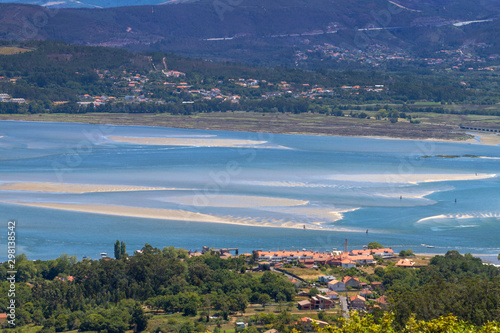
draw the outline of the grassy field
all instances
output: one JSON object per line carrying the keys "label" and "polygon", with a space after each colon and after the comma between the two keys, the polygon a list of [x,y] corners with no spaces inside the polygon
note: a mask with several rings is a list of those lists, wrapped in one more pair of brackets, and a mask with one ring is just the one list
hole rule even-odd
{"label": "grassy field", "polygon": [[[168,330],[168,327],[176,327],[178,328],[191,322],[195,325],[205,325],[207,330],[213,331],[217,325],[220,325],[220,329],[222,332],[231,333],[235,331],[235,323],[241,321],[247,323],[250,321],[250,317],[262,313],[272,313],[276,315],[287,309],[293,315],[299,318],[306,316],[311,318],[318,319],[318,310],[304,311],[297,310],[295,303],[272,304],[268,305],[264,308],[259,304],[249,304],[244,314],[238,313],[228,318],[228,321],[223,321],[220,319],[212,319],[207,323],[204,319],[200,321],[200,316],[192,317],[186,317],[179,313],[171,314],[148,312],[151,316],[149,320],[148,326],[151,330],[155,330],[158,327],[163,330]],[[329,315],[340,316],[341,314],[338,303],[335,308],[324,311]]]}
{"label": "grassy field", "polygon": [[12,55],[22,53],[30,52],[33,50],[29,49],[16,47],[12,47],[2,46],[4,47],[0,47],[0,55]]}

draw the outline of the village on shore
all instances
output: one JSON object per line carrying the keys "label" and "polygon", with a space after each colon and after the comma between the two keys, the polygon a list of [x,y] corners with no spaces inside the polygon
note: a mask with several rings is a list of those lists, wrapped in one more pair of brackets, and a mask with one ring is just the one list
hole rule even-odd
{"label": "village on shore", "polygon": [[[372,272],[377,265],[389,265],[408,269],[422,267],[428,263],[416,257],[411,250],[403,251],[396,253],[390,248],[384,248],[377,242],[370,243],[370,248],[347,250],[347,239],[345,250],[324,252],[303,250],[297,250],[289,251],[285,250],[269,251],[256,250],[251,253],[245,253],[240,255],[254,261],[254,271],[265,271],[269,270],[284,274],[298,289],[296,307],[300,310],[314,310],[319,311],[339,308],[346,317],[352,311],[372,312],[376,308],[383,310],[388,308],[389,303],[385,296],[383,283],[378,281],[369,281],[362,277],[366,273]],[[225,260],[238,255],[238,249],[212,249],[205,246],[202,251],[189,251],[190,256],[199,256],[211,251],[216,253]],[[338,275],[321,274],[328,271],[328,267],[337,269]],[[302,319],[304,325],[310,324],[313,320],[307,316]],[[314,320],[321,327],[329,323],[321,321]],[[233,250],[235,254],[231,254]]]}

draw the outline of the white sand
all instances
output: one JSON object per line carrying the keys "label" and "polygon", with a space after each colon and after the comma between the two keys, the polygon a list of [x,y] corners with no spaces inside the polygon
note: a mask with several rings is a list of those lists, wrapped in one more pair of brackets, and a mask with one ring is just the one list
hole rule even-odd
{"label": "white sand", "polygon": [[[376,193],[375,195],[379,197],[388,198],[399,198],[401,197],[405,199],[409,198],[414,199],[426,199],[425,197],[434,193],[443,191],[447,191],[447,189],[439,190],[435,190],[408,192],[404,192],[403,188],[401,192],[390,192]],[[434,201],[427,199],[428,200],[434,202]]]}
{"label": "white sand", "polygon": [[[456,143],[464,143],[484,145],[490,145],[495,146],[500,145],[500,136],[495,134],[475,133],[474,132],[475,138],[464,140],[456,140],[434,139],[433,138],[427,139],[400,138],[396,138],[388,136],[361,136],[359,137],[372,139],[391,140],[401,140],[410,141],[433,142]],[[476,138],[480,140],[481,141],[477,141]]]}
{"label": "white sand", "polygon": [[483,156],[479,156],[479,158],[484,159],[500,160],[500,157],[491,157]]}
{"label": "white sand", "polygon": [[493,218],[500,219],[500,213],[496,213],[490,212],[492,213],[480,213],[458,214],[443,214],[420,219],[420,220],[416,222],[419,223],[432,220],[453,219],[457,220],[470,219],[491,218]]}
{"label": "white sand", "polygon": [[207,207],[227,207],[252,208],[276,206],[299,206],[308,204],[308,201],[282,198],[255,196],[231,195],[196,195],[194,196],[176,196],[163,198],[162,201],[176,203],[182,205],[187,205]]}
{"label": "white sand", "polygon": [[414,184],[430,182],[455,181],[476,180],[491,178],[496,176],[496,174],[478,174],[473,174],[339,174],[328,177],[328,179],[339,181],[364,182],[391,183],[399,183]]}
{"label": "white sand", "polygon": [[109,139],[120,142],[147,145],[159,145],[182,146],[212,147],[246,147],[265,144],[267,141],[244,140],[232,139],[223,139],[201,138],[190,138],[186,137],[174,138],[146,138],[132,137],[110,136]]}
{"label": "white sand", "polygon": [[131,186],[121,185],[102,185],[80,184],[54,183],[44,183],[16,182],[14,183],[5,183],[0,186],[0,190],[19,191],[41,192],[54,193],[72,193],[76,194],[98,192],[114,192],[137,191],[147,191],[170,190],[183,190],[183,189],[156,187]]}
{"label": "white sand", "polygon": [[288,181],[242,181],[239,183],[244,184],[258,186],[282,187],[286,187],[293,188],[297,187],[310,188],[337,188],[338,186],[337,185],[323,184],[315,184],[302,182]]}
{"label": "white sand", "polygon": [[[475,137],[474,139],[470,139],[466,141],[467,143],[485,145],[490,145],[495,146],[500,145],[500,135],[494,134],[489,134],[477,133],[479,134],[474,133]],[[479,143],[476,139],[476,138],[480,140]]]}
{"label": "white sand", "polygon": [[299,215],[303,217],[307,220],[319,219],[328,221],[333,222],[343,219],[345,213],[346,213],[358,210],[360,208],[345,208],[323,207],[299,207],[280,207],[272,209],[270,211],[283,213],[290,214]]}
{"label": "white sand", "polygon": [[231,221],[211,215],[196,213],[180,210],[160,209],[152,208],[134,207],[111,205],[70,204],[62,203],[15,203],[20,205],[63,210],[110,215],[133,217],[171,220],[201,222],[230,223]]}
{"label": "white sand", "polygon": [[[182,210],[178,210],[151,208],[110,205],[78,204],[56,203],[42,203],[20,202],[6,202],[6,203],[26,206],[78,212],[98,214],[120,216],[142,218],[180,221],[195,222],[199,222],[220,223],[247,226],[267,227],[288,228],[303,229],[304,222],[299,222],[280,220],[260,218],[225,216],[221,217],[207,214],[198,213]],[[307,229],[320,230],[330,230],[354,232],[361,232],[360,230],[343,228],[329,227],[322,228],[319,224],[312,223],[306,226]]]}

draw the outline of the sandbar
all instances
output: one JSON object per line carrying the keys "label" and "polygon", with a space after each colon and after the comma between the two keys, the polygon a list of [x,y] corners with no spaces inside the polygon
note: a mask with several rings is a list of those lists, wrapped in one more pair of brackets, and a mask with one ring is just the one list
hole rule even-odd
{"label": "sandbar", "polygon": [[424,139],[420,138],[405,138],[385,136],[358,136],[364,138],[386,140],[397,140],[414,141],[431,142],[454,143],[463,143],[483,145],[488,145],[495,146],[500,145],[500,136],[492,134],[489,135],[481,133],[474,133],[474,138],[467,139],[463,140],[455,139],[446,139],[428,138]]}
{"label": "sandbar", "polygon": [[[113,205],[83,204],[56,203],[44,202],[6,202],[6,203],[34,207],[77,212],[129,217],[192,222],[203,222],[228,224],[246,226],[265,227],[286,228],[303,229],[304,222],[290,221],[262,218],[241,217],[233,216],[218,216],[182,210],[177,210],[157,208],[136,207]],[[352,232],[360,232],[362,230],[332,227],[328,226],[324,227],[315,223],[307,224],[307,229],[318,230],[330,230]]]}
{"label": "sandbar", "polygon": [[284,198],[255,196],[233,195],[196,195],[192,196],[175,196],[162,198],[162,201],[176,203],[182,205],[188,205],[206,207],[227,207],[250,208],[277,206],[284,206],[288,207],[293,206],[299,206],[308,204],[308,201]]}
{"label": "sandbar", "polygon": [[400,189],[402,190],[398,192],[396,191],[391,191],[380,193],[375,193],[376,196],[386,198],[402,198],[409,199],[407,198],[414,199],[425,199],[434,202],[434,201],[425,198],[425,197],[437,192],[446,191],[450,189],[432,190],[426,190],[411,192],[407,192],[407,189]]}
{"label": "sandbar", "polygon": [[500,160],[500,157],[493,157],[483,156],[479,156],[479,158],[484,159]]}
{"label": "sandbar", "polygon": [[492,212],[488,213],[480,213],[458,214],[444,214],[432,216],[418,220],[417,223],[425,222],[428,221],[432,220],[453,219],[457,220],[468,219],[494,218],[499,219],[500,217],[500,213],[497,213]]}
{"label": "sandbar", "polygon": [[[335,222],[343,219],[345,213],[356,211],[360,207],[352,208],[346,208],[324,207],[303,207],[300,206],[296,207],[280,207],[272,209],[269,211],[298,215],[302,216],[305,220],[310,221],[316,219],[326,220],[331,222]],[[319,222],[311,222],[317,224]]]}
{"label": "sandbar", "polygon": [[[478,134],[474,133],[475,137],[475,138],[467,140],[466,143],[485,145],[490,145],[495,146],[500,145],[500,136],[495,134],[491,134],[487,135],[488,134]],[[479,142],[475,139],[479,139],[480,141]]]}
{"label": "sandbar", "polygon": [[321,184],[310,183],[291,181],[242,181],[239,183],[243,184],[255,186],[259,186],[280,187],[286,187],[293,188],[297,187],[310,188],[337,188],[338,186],[339,185]]}
{"label": "sandbar", "polygon": [[78,184],[56,183],[47,183],[25,182],[14,182],[12,183],[4,183],[0,185],[0,190],[19,191],[54,193],[70,193],[75,194],[101,192],[115,192],[138,191],[149,191],[172,190],[183,190],[183,189],[159,187],[130,186],[124,185],[106,185]]}
{"label": "sandbar", "polygon": [[454,181],[478,180],[496,177],[496,174],[483,174],[477,173],[479,174],[339,174],[327,177],[329,178],[327,179],[339,181],[362,182],[389,183],[399,183],[414,184],[431,182]]}
{"label": "sandbar", "polygon": [[182,137],[160,138],[156,138],[152,137],[148,138],[140,137],[132,137],[110,136],[109,139],[119,142],[146,145],[157,145],[180,146],[210,147],[246,147],[265,144],[268,141],[242,140],[238,139],[194,138]]}

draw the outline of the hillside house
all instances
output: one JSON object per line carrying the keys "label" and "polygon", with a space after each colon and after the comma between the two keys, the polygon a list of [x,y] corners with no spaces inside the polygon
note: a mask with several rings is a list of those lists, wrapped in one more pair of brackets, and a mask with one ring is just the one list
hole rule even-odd
{"label": "hillside house", "polygon": [[372,264],[374,261],[374,259],[372,255],[359,255],[355,256],[349,256],[348,259],[356,263],[357,264],[363,265]]}
{"label": "hillside house", "polygon": [[328,297],[321,295],[317,295],[312,297],[311,298],[311,302],[313,306],[314,309],[330,309],[334,307],[335,305],[334,301]]}
{"label": "hillside house", "polygon": [[356,264],[355,262],[351,260],[346,258],[347,259],[343,259],[340,263],[342,268],[347,268],[345,269],[353,268],[357,265]]}
{"label": "hillside house", "polygon": [[345,276],[342,281],[344,283],[345,287],[359,288],[360,284],[359,279],[355,278],[356,277]]}
{"label": "hillside house", "polygon": [[334,307],[335,305],[334,301],[328,297],[320,295],[312,296],[309,300],[305,300],[297,302],[298,309],[301,310],[325,309],[330,309]]}
{"label": "hillside house", "polygon": [[389,305],[388,301],[386,300],[386,296],[384,295],[380,297],[374,300],[374,301],[378,303],[382,309],[387,309]]}
{"label": "hillside house", "polygon": [[341,281],[337,280],[333,280],[328,283],[328,288],[333,291],[344,291],[345,289],[345,284]]}
{"label": "hillside house", "polygon": [[333,300],[339,300],[339,294],[335,291],[330,291],[326,292],[326,297],[328,297]]}
{"label": "hillside house", "polygon": [[409,268],[413,268],[415,264],[415,262],[410,259],[406,259],[408,258],[404,259],[401,259],[397,262],[396,266],[399,267]]}
{"label": "hillside house", "polygon": [[372,298],[373,294],[374,293],[370,290],[365,288],[366,289],[364,289],[360,292],[360,296],[364,297],[365,298]]}
{"label": "hillside house", "polygon": [[307,317],[302,317],[297,323],[296,321],[296,325],[299,325],[303,327],[304,331],[315,331],[314,327],[312,323],[314,322],[321,328],[322,328],[328,325],[328,323],[323,321],[317,320]]}
{"label": "hillside house", "polygon": [[322,283],[327,283],[337,278],[335,277],[330,275],[326,275],[324,276],[320,276],[318,277],[318,281]]}
{"label": "hillside house", "polygon": [[366,300],[364,297],[357,295],[356,296],[352,296],[350,299],[350,305],[352,310],[365,310],[366,308]]}
{"label": "hillside house", "polygon": [[299,301],[297,304],[299,310],[311,310],[312,308],[312,302],[309,300],[301,300],[303,301]]}
{"label": "hillside house", "polygon": [[393,258],[395,255],[394,256],[394,251],[390,248],[383,248],[381,249],[373,249],[357,250],[353,250],[349,253],[349,257],[350,256],[371,255],[375,257],[376,256],[380,257],[383,259]]}

